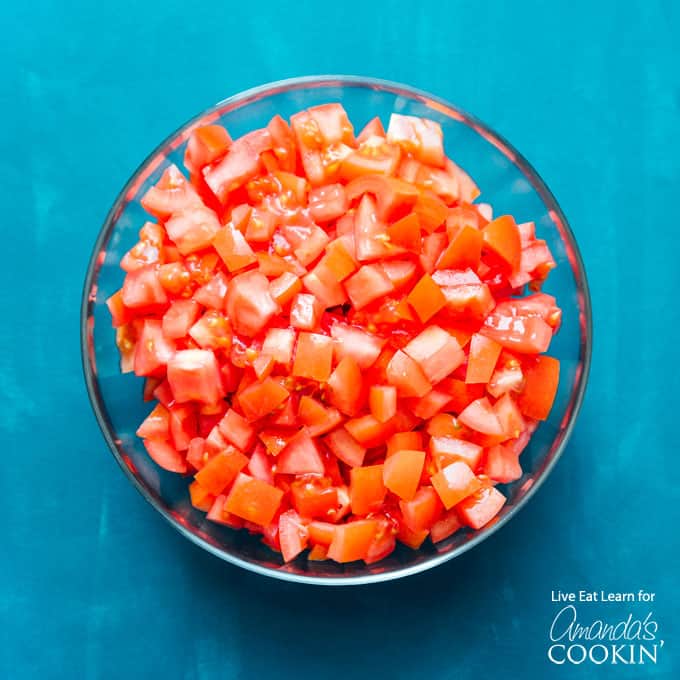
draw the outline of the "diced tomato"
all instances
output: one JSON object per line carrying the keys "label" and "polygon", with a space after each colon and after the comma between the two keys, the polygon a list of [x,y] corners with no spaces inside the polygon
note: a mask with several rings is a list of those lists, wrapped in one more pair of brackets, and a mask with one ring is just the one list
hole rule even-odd
{"label": "diced tomato", "polygon": [[175,345],[173,341],[164,337],[160,320],[146,319],[143,323],[142,329],[135,346],[134,353],[134,373],[139,376],[149,376],[154,375],[162,377],[166,365],[175,353]]}
{"label": "diced tomato", "polygon": [[378,218],[375,202],[369,195],[363,195],[354,218],[354,237],[356,257],[360,261],[368,261],[391,256],[395,249],[389,242],[389,237],[385,223]]}
{"label": "diced tomato", "polygon": [[399,501],[399,505],[404,523],[412,532],[429,531],[434,523],[438,520],[443,511],[443,506],[435,489],[429,486],[422,486],[416,493],[412,500],[407,501],[403,500]]}
{"label": "diced tomato", "polygon": [[414,498],[421,476],[425,459],[425,452],[414,450],[402,450],[394,453],[385,460],[383,471],[383,480],[386,488],[404,500],[409,501]]}
{"label": "diced tomato", "polygon": [[242,451],[249,451],[253,446],[256,436],[256,432],[247,420],[242,416],[232,409],[229,409],[219,423],[219,429],[225,439]]}
{"label": "diced tomato", "polygon": [[390,242],[407,250],[414,253],[419,253],[421,246],[421,231],[420,220],[417,214],[412,212],[398,220],[389,226],[387,232]]}
{"label": "diced tomato", "polygon": [[221,494],[234,480],[240,472],[249,462],[247,456],[237,450],[232,448],[219,453],[208,460],[208,462],[196,473],[195,478],[198,483],[205,489],[217,496]]}
{"label": "diced tomato", "polygon": [[224,507],[227,499],[226,495],[218,495],[208,510],[207,517],[208,520],[228,526],[235,529],[240,529],[243,525],[243,520],[240,518],[225,511]]}
{"label": "diced tomato", "polygon": [[552,330],[548,324],[539,317],[526,317],[508,316],[493,312],[485,321],[484,326],[480,329],[480,333],[508,349],[527,354],[538,354],[546,351],[552,339]]}
{"label": "diced tomato", "polygon": [[225,510],[246,520],[262,526],[269,525],[276,513],[283,497],[283,491],[267,483],[240,472],[234,482],[224,506]]}
{"label": "diced tomato", "polygon": [[333,538],[328,550],[328,557],[340,563],[350,562],[366,558],[370,546],[375,536],[378,526],[377,520],[369,519],[351,521],[334,527]]}
{"label": "diced tomato", "polygon": [[306,429],[303,429],[294,437],[289,441],[284,449],[278,456],[276,462],[276,472],[283,474],[318,474],[323,475],[325,470],[324,465],[315,441]]}
{"label": "diced tomato", "polygon": [[206,183],[215,195],[224,205],[227,201],[230,193],[254,177],[260,171],[260,156],[248,140],[238,140],[232,144],[224,158],[214,165],[205,167],[203,173]]}
{"label": "diced tomato", "polygon": [[439,258],[436,264],[436,269],[464,269],[468,268],[475,269],[478,267],[481,255],[483,240],[481,232],[475,228],[468,226],[463,226],[456,234],[450,237],[449,245]]}
{"label": "diced tomato", "polygon": [[324,310],[323,305],[313,294],[305,293],[301,293],[296,295],[291,307],[290,314],[290,321],[291,325],[297,328],[305,330],[314,330],[318,325],[322,314]]}
{"label": "diced tomato", "polygon": [[251,422],[255,421],[271,413],[281,405],[289,396],[289,392],[277,381],[270,377],[262,381],[253,383],[238,393],[238,400],[239,404],[247,419]]}
{"label": "diced tomato", "polygon": [[298,410],[298,414],[302,422],[306,427],[311,436],[316,437],[328,433],[336,427],[342,422],[343,418],[339,411],[333,407],[327,408],[315,399],[304,394],[300,399]]}
{"label": "diced tomato", "polygon": [[492,485],[522,479],[521,456],[540,420],[548,417],[559,385],[559,361],[543,355],[561,324],[561,311],[554,297],[540,292],[521,296],[525,286],[536,292],[556,262],[532,223],[517,224],[509,214],[496,217],[490,204],[473,204],[480,192],[469,175],[444,154],[442,129],[436,121],[394,113],[386,132],[377,117],[357,137],[342,105],[333,102],[292,115],[290,126],[281,116],[233,141],[223,127],[213,123],[192,129],[183,155],[190,181],[172,164],[145,194],[141,205],[154,217],[139,230],[139,240],[121,257],[124,285],[107,300],[123,370],[144,376],[143,399],[159,401],[137,430],[153,460],[169,471],[196,475],[188,486],[192,505],[214,522],[249,531],[290,562],[310,546],[309,560],[363,561],[370,566],[391,554],[397,542],[418,550],[428,536],[440,542],[465,525],[479,529],[495,517],[506,500]]}
{"label": "diced tomato", "polygon": [[380,561],[392,553],[396,546],[396,537],[397,531],[394,520],[377,517],[378,526],[373,539],[368,549],[367,554],[364,560],[367,565],[370,565]]}
{"label": "diced tomato", "polygon": [[484,472],[490,479],[503,484],[515,481],[521,477],[522,471],[519,461],[519,456],[514,450],[513,446],[509,444],[499,444],[489,448],[484,465]]}
{"label": "diced tomato", "polygon": [[459,414],[458,418],[461,423],[478,432],[489,435],[503,435],[504,431],[492,406],[485,396],[468,404],[463,411]]}
{"label": "diced tomato", "polygon": [[226,129],[219,125],[207,125],[195,129],[188,141],[183,164],[193,173],[199,172],[203,167],[216,161],[226,153],[232,141]]}
{"label": "diced tomato", "polygon": [[250,457],[247,469],[250,475],[255,478],[263,481],[274,486],[274,477],[272,469],[272,460],[268,454],[264,446],[256,445]]}
{"label": "diced tomato", "polygon": [[395,416],[397,411],[397,391],[395,387],[391,385],[374,385],[370,387],[369,396],[369,404],[372,415],[381,422],[386,422]]}
{"label": "diced tomato", "polygon": [[501,351],[501,345],[491,339],[479,334],[474,334],[471,339],[465,383],[488,383],[492,375]]}
{"label": "diced tomato", "polygon": [[426,378],[433,384],[440,382],[464,362],[465,356],[457,341],[445,331],[436,325],[430,325],[404,347],[404,352],[418,364]]}
{"label": "diced tomato", "polygon": [[155,265],[148,265],[130,272],[126,275],[121,293],[122,304],[129,309],[152,312],[160,308],[164,308],[168,301],[167,295],[159,280],[158,269]]}
{"label": "diced tomato", "polygon": [[301,332],[298,336],[297,346],[293,364],[292,375],[322,382],[329,379],[331,372],[333,353],[333,342],[330,337],[317,333]]}
{"label": "diced tomato", "polygon": [[309,194],[309,211],[311,216],[315,221],[322,222],[328,222],[334,220],[343,215],[347,211],[348,203],[343,184],[334,184],[312,189]]}
{"label": "diced tomato", "polygon": [[382,506],[386,492],[383,482],[383,465],[371,465],[373,466],[354,467],[351,471],[350,494],[352,513],[356,515],[367,515],[372,512],[378,511]]}
{"label": "diced tomato", "polygon": [[191,440],[197,436],[197,417],[196,413],[192,407],[185,405],[174,405],[170,408],[169,415],[169,426],[172,442],[175,448],[179,451],[186,451],[190,444]]}
{"label": "diced tomato", "polygon": [[517,402],[523,414],[530,418],[545,420],[550,412],[558,389],[560,365],[557,359],[547,356],[537,356],[534,361],[528,361],[524,368],[525,382],[523,389],[517,398]]}
{"label": "diced tomato", "polygon": [[430,391],[432,387],[421,367],[408,355],[400,350],[393,355],[386,368],[386,378],[388,383],[395,386],[400,396],[405,397],[422,397]]}
{"label": "diced tomato", "polygon": [[425,323],[446,305],[447,300],[441,289],[430,276],[426,272],[406,298],[416,313],[421,321]]}
{"label": "diced tomato", "polygon": [[157,183],[149,189],[141,200],[142,207],[151,214],[160,219],[166,219],[174,213],[192,206],[201,206],[201,200],[195,189],[175,165],[171,165],[165,170]]}
{"label": "diced tomato", "polygon": [[356,141],[360,143],[371,137],[378,136],[385,137],[385,131],[380,118],[376,116],[369,121],[357,136]]}
{"label": "diced tomato", "polygon": [[189,486],[189,490],[191,503],[195,508],[204,512],[210,511],[216,500],[216,496],[200,485],[197,481],[192,481]]}
{"label": "diced tomato", "polygon": [[329,478],[307,475],[295,480],[291,485],[291,500],[294,507],[301,516],[307,519],[321,519],[326,520],[331,519],[334,512],[338,506],[338,491]]}
{"label": "diced tomato", "polygon": [[447,538],[452,535],[462,527],[461,523],[455,510],[449,510],[439,519],[432,525],[430,532],[430,536],[433,543],[437,543]]}
{"label": "diced tomato", "polygon": [[482,487],[482,484],[472,471],[467,464],[461,461],[454,461],[437,473],[431,477],[432,483],[444,506],[447,510],[455,506],[462,500],[475,492]]}
{"label": "diced tomato", "polygon": [[460,502],[456,509],[459,517],[462,523],[474,529],[479,529],[490,522],[500,511],[507,499],[504,495],[492,486],[483,486],[479,491]]}
{"label": "diced tomato", "polygon": [[331,432],[324,438],[324,442],[337,458],[351,467],[358,467],[362,465],[366,452],[366,448],[359,444],[344,427],[339,427]]}
{"label": "diced tomato", "polygon": [[205,248],[211,244],[214,238],[220,230],[220,223],[214,212],[207,207],[193,206],[174,213],[165,225],[168,235],[183,256]]}
{"label": "diced tomato", "polygon": [[168,471],[183,474],[188,471],[184,456],[178,451],[167,441],[155,439],[144,439],[144,445],[146,450],[150,457],[161,467]]}
{"label": "diced tomato", "polygon": [[342,179],[348,182],[363,176],[378,174],[387,176],[395,174],[402,154],[400,147],[394,144],[389,144],[383,136],[376,135],[365,138],[360,142],[359,148],[348,154],[342,161],[340,168],[340,175]]}
{"label": "diced tomato", "polygon": [[475,443],[449,435],[435,435],[430,438],[429,449],[431,454],[437,465],[440,470],[456,460],[459,460],[467,464],[470,469],[474,471],[478,466],[482,456],[483,448]]}
{"label": "diced tomato", "polygon": [[244,335],[252,337],[263,329],[280,309],[269,293],[268,279],[258,272],[252,271],[235,276],[230,283],[226,299],[226,310],[235,330]]}
{"label": "diced tomato", "polygon": [[[409,213],[420,196],[420,191],[408,183],[399,179],[379,174],[368,174],[352,180],[346,187],[347,197],[350,203],[361,197],[355,220],[361,215],[362,222],[359,229],[359,233],[365,235],[385,234],[382,223],[395,221]],[[366,244],[366,258],[359,256],[359,259],[368,259],[371,246]],[[376,223],[381,227],[379,231],[369,223]],[[374,243],[373,248],[379,251],[380,247]],[[384,249],[389,257],[389,249]],[[357,229],[355,225],[355,234]]]}
{"label": "diced tomato", "polygon": [[388,294],[394,290],[394,285],[386,273],[384,268],[379,264],[363,265],[358,271],[347,279],[344,283],[345,289],[355,309],[359,310],[375,300]]}
{"label": "diced tomato", "polygon": [[329,329],[334,341],[334,354],[336,361],[340,361],[346,357],[352,357],[360,370],[365,370],[372,366],[378,358],[385,343],[385,340],[367,332],[360,328],[341,323],[336,323]]}
{"label": "diced tomato", "polygon": [[318,298],[326,309],[344,304],[348,298],[345,291],[327,262],[322,261],[309,273],[303,279],[303,283],[306,289]]}
{"label": "diced tomato", "polygon": [[169,426],[169,413],[166,407],[158,403],[136,431],[137,436],[144,439],[159,439],[163,440],[168,439],[170,435]]}
{"label": "diced tomato", "polygon": [[387,140],[399,144],[408,153],[413,154],[416,158],[424,163],[440,167],[444,165],[443,136],[440,124],[427,119],[393,113],[390,118],[387,134]]}
{"label": "diced tomato", "polygon": [[398,432],[391,436],[387,442],[387,455],[388,457],[397,451],[402,450],[422,450],[423,441],[421,432],[417,431],[408,431],[404,432]]}
{"label": "diced tomato", "polygon": [[296,336],[295,331],[291,329],[270,328],[267,333],[262,346],[262,352],[271,356],[278,363],[288,366],[292,359],[293,352]]}
{"label": "diced tomato", "polygon": [[284,562],[289,562],[299,555],[306,547],[308,539],[308,532],[296,510],[287,510],[280,515],[278,524],[279,530],[278,535]]}

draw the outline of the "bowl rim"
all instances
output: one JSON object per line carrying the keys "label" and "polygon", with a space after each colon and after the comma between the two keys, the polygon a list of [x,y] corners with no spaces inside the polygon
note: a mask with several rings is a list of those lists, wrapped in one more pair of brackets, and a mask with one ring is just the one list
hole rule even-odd
{"label": "bowl rim", "polygon": [[[98,424],[113,456],[128,479],[148,503],[175,529],[190,541],[225,561],[255,573],[290,582],[331,586],[368,584],[401,578],[431,569],[465,553],[506,525],[529,501],[542,485],[562,455],[570,438],[582,405],[590,371],[593,333],[591,300],[585,266],[575,236],[560,206],[545,182],[522,154],[501,135],[476,117],[442,98],[420,89],[385,79],[351,75],[312,75],[273,81],[242,91],[219,102],[191,118],[169,135],[144,158],[122,188],[108,212],[93,247],[86,273],[81,302],[80,325],[81,360],[89,399]],[[571,266],[582,294],[583,319],[580,343],[581,370],[570,400],[572,407],[568,423],[563,429],[562,439],[550,460],[519,501],[499,520],[477,532],[472,538],[449,552],[437,555],[416,564],[374,574],[329,576],[311,576],[268,567],[242,559],[216,547],[183,525],[158,503],[154,497],[132,472],[119,453],[89,356],[89,320],[96,296],[92,296],[93,284],[101,266],[99,255],[105,242],[109,239],[117,215],[126,201],[128,193],[154,159],[176,139],[201,120],[229,105],[244,103],[286,90],[303,89],[307,86],[368,88],[406,96],[436,107],[444,107],[446,115],[458,118],[495,146],[523,172],[562,228],[562,236],[567,239],[572,259]]]}

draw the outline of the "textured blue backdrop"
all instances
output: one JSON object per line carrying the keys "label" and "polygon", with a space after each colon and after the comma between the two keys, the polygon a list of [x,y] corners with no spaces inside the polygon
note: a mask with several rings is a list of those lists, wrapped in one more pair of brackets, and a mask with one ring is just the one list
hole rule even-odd
{"label": "textured blue backdrop", "polygon": [[[680,5],[670,0],[586,2],[391,2],[297,3],[71,2],[4,3],[0,11],[0,181],[5,239],[0,303],[5,321],[0,336],[0,429],[4,462],[0,480],[0,678],[116,678],[151,676],[188,679],[292,677],[428,677],[465,679],[483,677],[678,677],[678,545],[677,426],[678,233],[673,206],[680,183],[678,159]],[[579,423],[562,461],[527,509],[485,544],[442,568],[401,582],[344,590],[295,587],[242,572],[200,551],[168,527],[130,486],[107,451],[90,411],[79,367],[78,312],[81,284],[95,234],[120,186],[157,141],[201,109],[246,87],[290,76],[322,72],[370,75],[401,81],[437,93],[481,117],[508,138],[529,158],[559,198],[580,243],[590,277],[595,315],[595,344],[590,386]],[[665,643],[657,667],[550,667],[545,657],[548,628],[557,606],[549,602],[552,588],[635,589],[656,590],[655,612]],[[627,611],[599,608],[601,617]]]}

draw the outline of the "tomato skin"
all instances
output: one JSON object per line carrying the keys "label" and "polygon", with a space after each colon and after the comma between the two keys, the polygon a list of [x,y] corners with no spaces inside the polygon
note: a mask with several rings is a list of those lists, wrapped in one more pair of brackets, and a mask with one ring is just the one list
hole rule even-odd
{"label": "tomato skin", "polygon": [[520,267],[521,249],[520,235],[513,217],[505,215],[497,218],[484,227],[482,231],[485,246],[490,249],[503,260],[506,265],[510,267],[511,272],[517,272]]}

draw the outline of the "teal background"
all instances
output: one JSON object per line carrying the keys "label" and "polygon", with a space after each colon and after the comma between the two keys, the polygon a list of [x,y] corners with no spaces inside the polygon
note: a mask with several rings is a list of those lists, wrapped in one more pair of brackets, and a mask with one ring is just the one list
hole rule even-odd
{"label": "teal background", "polygon": [[[0,479],[0,678],[289,678],[679,677],[678,572],[677,332],[680,327],[677,209],[680,143],[679,3],[664,1],[549,2],[235,3],[134,2],[96,3],[43,1],[3,4],[0,10],[0,186],[4,243],[1,276],[0,429],[3,463]],[[325,589],[278,582],[240,571],[191,545],[161,520],[121,475],[96,426],[82,381],[79,351],[79,300],[85,268],[98,230],[121,185],[156,143],[194,114],[226,96],[267,81],[314,73],[348,73],[393,79],[436,93],[477,115],[518,146],[550,186],[573,226],[589,273],[595,318],[594,366],[582,414],[562,461],[521,515],[474,550],[438,569],[402,581],[348,589]],[[549,626],[558,606],[550,601],[551,589],[654,590],[657,601],[651,606],[583,605],[582,618],[613,618],[652,611],[664,640],[657,666],[552,666],[545,660]]]}

